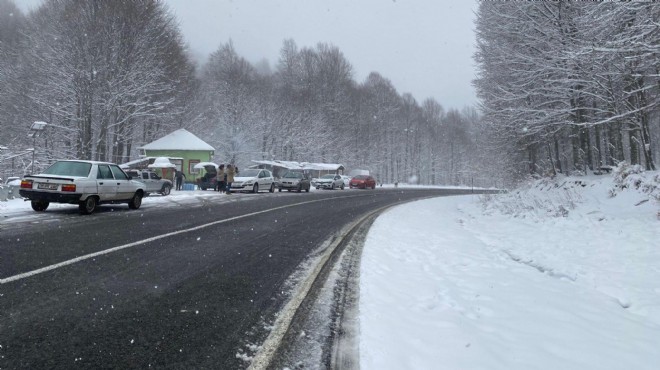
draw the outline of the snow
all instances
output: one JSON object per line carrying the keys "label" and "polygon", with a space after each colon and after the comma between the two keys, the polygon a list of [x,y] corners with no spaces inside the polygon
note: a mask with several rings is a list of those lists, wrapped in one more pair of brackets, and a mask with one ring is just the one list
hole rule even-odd
{"label": "snow", "polygon": [[360,369],[656,369],[660,360],[660,233],[660,173],[647,173],[642,183],[653,186],[617,188],[611,175],[536,181],[524,188],[509,194],[488,197],[470,196],[438,198],[400,205],[379,217],[370,230],[364,249],[360,274]]}
{"label": "snow", "polygon": [[298,162],[294,161],[266,160],[252,160],[252,162],[262,165],[268,165],[274,167],[282,167],[287,169],[302,170],[309,170],[332,171],[337,171],[344,168],[342,164],[324,163],[320,163]]}
{"label": "snow", "polygon": [[[494,196],[469,195],[428,199],[394,207],[379,217],[370,230],[364,248],[360,273],[359,336],[360,369],[655,369],[660,361],[660,208],[660,173],[626,173],[626,179],[613,180],[622,174],[535,181],[518,190]],[[174,191],[168,196],[151,196],[144,199],[143,206],[164,207],[203,203],[207,197],[224,197],[214,191]],[[32,211],[28,202],[15,199],[0,203],[0,222],[25,221],[43,216]],[[238,201],[251,197],[225,197],[222,201]],[[76,206],[51,204],[51,208]]]}
{"label": "snow", "polygon": [[140,149],[147,150],[185,150],[208,151],[215,151],[213,147],[185,129],[179,129],[163,137],[145,145]]}

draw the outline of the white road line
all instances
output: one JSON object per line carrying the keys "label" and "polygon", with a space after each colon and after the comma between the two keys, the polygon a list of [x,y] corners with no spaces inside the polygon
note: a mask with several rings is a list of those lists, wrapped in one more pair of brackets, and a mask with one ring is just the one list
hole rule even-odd
{"label": "white road line", "polygon": [[[43,267],[35,270],[0,279],[0,285],[12,282],[37,275],[46,272],[77,263],[79,262],[125,249],[145,244],[154,241],[181,234],[232,221],[287,208],[301,205],[308,204],[336,199],[334,196],[333,198],[325,198],[286,205],[256,212],[250,213],[197,226],[188,229],[176,231],[154,237],[149,238],[123,245],[81,256],[55,264]],[[364,195],[353,195],[340,198],[348,198],[362,196]]]}

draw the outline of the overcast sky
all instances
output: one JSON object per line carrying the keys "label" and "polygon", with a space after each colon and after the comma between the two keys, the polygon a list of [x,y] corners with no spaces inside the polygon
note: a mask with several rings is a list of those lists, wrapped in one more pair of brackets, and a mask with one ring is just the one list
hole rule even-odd
{"label": "overcast sky", "polygon": [[[390,80],[400,93],[410,92],[421,103],[426,97],[433,97],[446,108],[460,108],[477,103],[471,81],[474,77],[474,64],[472,57],[474,50],[474,14],[478,0],[169,0],[164,0],[178,19],[183,33],[193,54],[203,61],[222,44],[231,39],[237,52],[251,62],[267,59],[272,67],[276,65],[283,40],[292,38],[299,47],[313,47],[321,41],[337,46],[354,68],[354,79],[361,83],[371,71],[376,71]],[[15,2],[25,10],[42,0],[18,0]]]}

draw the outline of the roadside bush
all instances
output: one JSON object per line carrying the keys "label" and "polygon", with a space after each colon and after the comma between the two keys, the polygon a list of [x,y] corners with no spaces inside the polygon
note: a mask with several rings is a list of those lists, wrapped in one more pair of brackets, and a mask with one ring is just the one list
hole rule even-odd
{"label": "roadside bush", "polygon": [[578,189],[585,186],[586,182],[582,180],[573,180],[559,174],[554,178],[531,179],[520,187],[508,193],[493,196],[489,195],[481,197],[482,208],[486,214],[491,214],[496,211],[508,215],[521,218],[530,218],[540,220],[549,217],[567,217],[570,211],[574,209],[581,199]]}
{"label": "roadside bush", "polygon": [[633,189],[648,195],[650,199],[660,200],[660,173],[656,172],[645,172],[643,168],[639,165],[631,165],[624,161],[617,166],[613,172],[614,178],[613,180],[614,184],[609,193],[610,197],[615,197],[617,194],[625,189]]}

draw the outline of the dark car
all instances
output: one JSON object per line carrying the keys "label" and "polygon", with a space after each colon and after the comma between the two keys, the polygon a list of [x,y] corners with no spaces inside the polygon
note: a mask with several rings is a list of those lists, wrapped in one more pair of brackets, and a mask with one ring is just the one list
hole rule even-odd
{"label": "dark car", "polygon": [[298,193],[303,191],[309,192],[311,187],[310,180],[307,176],[300,172],[289,171],[281,178],[278,184],[278,191],[282,191],[284,188],[288,191],[296,190]]}
{"label": "dark car", "polygon": [[214,190],[216,189],[217,181],[217,169],[213,164],[208,164],[203,166],[206,172],[201,178],[197,179],[197,185],[201,190],[205,190],[209,189]]}
{"label": "dark car", "polygon": [[351,189],[355,188],[362,189],[369,189],[367,188],[375,189],[376,185],[376,181],[375,178],[369,175],[357,175],[350,180],[349,185]]}

